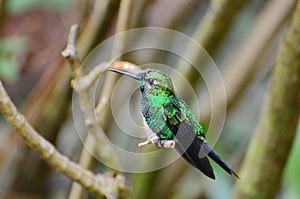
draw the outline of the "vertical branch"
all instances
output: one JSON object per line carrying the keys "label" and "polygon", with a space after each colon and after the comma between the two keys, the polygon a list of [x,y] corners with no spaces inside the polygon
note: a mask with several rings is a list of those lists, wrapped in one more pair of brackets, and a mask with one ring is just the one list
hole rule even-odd
{"label": "vertical branch", "polygon": [[[209,9],[203,19],[199,24],[196,29],[193,35],[193,39],[203,46],[204,49],[211,55],[217,50],[229,29],[235,16],[242,6],[246,4],[248,0],[217,0],[211,1],[211,5]],[[190,80],[192,85],[195,86],[196,80],[200,77],[194,77],[194,74],[196,74],[193,69],[190,65],[190,63],[196,63],[200,60],[205,60],[205,58],[200,59],[202,55],[201,50],[199,53],[199,48],[194,49],[192,44],[187,46],[186,60],[191,61],[188,63],[182,59],[179,62],[177,66],[177,70],[184,76]],[[186,90],[184,87],[178,87],[178,93]],[[202,63],[202,67],[205,67],[206,63]]]}
{"label": "vertical branch", "polygon": [[[137,66],[131,63],[127,62],[115,62],[111,63],[103,63],[97,66],[91,71],[86,75],[78,78],[72,81],[72,85],[78,93],[80,100],[80,105],[85,118],[85,122],[88,127],[88,134],[86,139],[85,144],[89,144],[89,148],[96,147],[96,142],[99,147],[97,147],[99,156],[101,157],[103,161],[115,168],[118,168],[118,161],[117,156],[114,151],[106,141],[104,132],[98,124],[95,117],[93,113],[93,109],[91,106],[87,91],[91,86],[108,67],[109,67],[131,72],[136,72],[140,70]],[[80,158],[79,164],[85,168],[89,168],[92,161],[92,157],[90,153],[84,148],[83,149]],[[71,199],[77,198],[81,198],[82,193],[83,191],[81,186],[77,183],[73,183],[69,197]],[[96,132],[100,130],[100,132]]]}
{"label": "vertical branch", "polygon": [[78,53],[78,57],[79,61],[82,61],[91,49],[92,48],[96,38],[97,38],[97,33],[101,30],[103,31],[105,27],[102,27],[105,25],[106,15],[107,15],[109,10],[109,6],[112,1],[113,0],[95,0],[94,3],[92,10],[89,15],[87,19],[87,20],[82,28],[82,31],[80,35],[76,44],[77,46]]}
{"label": "vertical branch", "polygon": [[[105,138],[105,135],[102,129],[99,125],[94,113],[94,108],[89,97],[89,90],[96,80],[105,70],[108,67],[122,68],[122,67],[126,68],[130,70],[137,70],[138,68],[133,64],[126,62],[103,63],[97,66],[91,71],[86,75],[81,74],[79,75],[77,74],[79,63],[76,51],[75,43],[78,27],[77,29],[77,25],[73,25],[70,30],[68,42],[66,49],[61,53],[68,61],[75,75],[74,79],[71,83],[74,90],[78,93],[80,106],[82,112],[84,117],[84,122],[88,129],[88,133],[87,138],[85,142],[90,147],[96,147],[96,142],[98,146],[99,144],[99,149],[98,153],[102,160],[110,165],[114,168],[119,168],[118,163],[117,155],[115,154],[114,150]],[[88,168],[92,161],[92,157],[84,148],[81,154],[80,161],[81,165]],[[82,188],[77,184],[73,184],[69,197],[73,199],[76,198],[81,198],[82,192]],[[115,197],[119,196],[118,190],[114,190],[111,197],[115,198]],[[98,133],[99,129],[101,131]]]}
{"label": "vertical branch", "polygon": [[[103,26],[109,5],[112,2],[109,0],[103,0],[99,1],[95,1],[94,4],[93,9],[91,13],[88,18],[87,22],[84,27],[84,29],[77,42],[77,45],[79,50],[78,55],[80,61],[85,57],[92,46],[94,41],[95,41],[96,35],[99,30]],[[80,156],[79,163],[83,168],[88,168],[92,161],[92,157],[87,150],[83,148]],[[81,198],[82,193],[82,189],[80,185],[76,183],[73,183],[69,194],[69,198],[75,199],[77,198]],[[93,148],[94,141],[91,137],[86,140],[85,144],[86,144]],[[76,38],[69,38],[74,40],[67,43],[75,43]],[[77,73],[77,67],[75,67],[75,70],[73,69],[75,76]],[[75,51],[77,49],[74,49],[74,53]],[[70,35],[72,35],[71,33],[70,31]]]}
{"label": "vertical branch", "polygon": [[256,198],[269,199],[274,198],[280,184],[283,171],[294,139],[297,126],[299,121],[300,107],[299,101],[300,97],[300,47],[300,2],[299,0],[286,34],[282,42],[278,53],[269,91],[266,101],[265,107],[254,135],[252,139],[241,170],[241,181],[237,183],[234,193],[234,198],[239,198],[252,199]]}
{"label": "vertical branch", "polygon": [[[117,79],[115,74],[108,74],[109,79],[106,79],[104,87],[101,93],[100,100],[96,108],[97,119],[102,128],[104,129],[106,128],[105,124],[107,123],[109,116],[109,111],[108,107],[110,107],[108,103],[114,86]],[[122,0],[120,6],[118,20],[116,30],[116,32],[120,32],[125,31],[128,27],[131,8],[132,4],[132,0]],[[96,149],[99,151],[97,152],[101,154],[102,149],[100,148],[98,149],[97,146],[103,146],[98,142],[96,146],[96,141],[100,141],[104,139],[94,139],[95,134],[88,133],[86,140],[84,144],[89,146],[91,150]],[[93,157],[87,152],[85,148],[83,148],[80,157],[79,164],[85,166],[85,168],[89,168],[92,162]],[[124,47],[126,39],[124,36],[117,41],[114,41],[114,44],[112,54],[113,59],[114,57],[119,55]],[[82,192],[82,187],[75,183],[72,186],[69,196],[69,198],[81,198]],[[101,136],[104,136],[104,131],[100,132]],[[80,96],[86,96],[85,94]],[[106,99],[108,100],[101,100]]]}
{"label": "vertical branch", "polygon": [[[103,89],[101,93],[100,99],[97,105],[96,109],[98,120],[100,125],[105,129],[107,128],[107,123],[109,116],[110,118],[109,107],[110,99],[113,89],[114,86],[117,80],[117,74],[111,73],[107,75]],[[116,30],[116,33],[122,32],[127,30],[128,28],[132,4],[132,0],[122,0],[120,5],[118,18]],[[125,34],[122,34],[122,37],[116,37],[120,39],[114,41],[113,45],[111,58],[114,59],[120,59],[122,55],[120,55],[125,45],[126,41]],[[106,99],[107,100],[102,100],[102,99]]]}
{"label": "vertical branch", "polygon": [[77,58],[78,57],[77,54],[76,45],[75,45],[78,33],[79,26],[76,24],[71,26],[70,31],[68,37],[67,46],[65,50],[63,51],[62,52],[62,56],[69,60],[69,64],[71,68],[74,73],[74,76],[76,76],[78,71],[80,67],[80,64]]}
{"label": "vertical branch", "polygon": [[[212,3],[211,7],[206,14],[203,19],[198,26],[195,31],[193,38],[201,44],[209,54],[213,54],[215,50],[217,50],[226,34],[229,30],[235,16],[242,7],[250,1],[248,0],[222,0],[220,1],[214,0],[210,2]],[[196,59],[196,57],[193,58]]]}
{"label": "vertical branch", "polygon": [[[89,16],[87,23],[85,24],[83,34],[79,38],[77,43],[78,51],[79,51],[78,56],[79,60],[83,59],[91,48],[92,45],[100,28],[104,23],[107,13],[108,8],[111,2],[113,1],[109,0],[99,0],[94,2],[93,10]],[[83,147],[79,160],[79,164],[85,168],[89,168],[93,160],[93,158],[89,152]],[[82,187],[78,183],[73,183],[69,194],[69,198],[75,199],[77,198],[81,198],[83,191]],[[84,144],[91,148],[95,148],[95,140],[92,135],[88,133],[86,140]]]}
{"label": "vertical branch", "polygon": [[[116,33],[119,33],[125,31],[129,28],[130,20],[130,16],[133,3],[133,1],[131,0],[121,0],[119,11],[118,20],[117,19]],[[125,34],[121,34],[122,37],[118,37],[117,36],[118,40],[115,40],[113,45],[112,56],[113,59],[120,55],[126,44],[126,39]]]}
{"label": "vertical branch", "polygon": [[[109,73],[105,81],[104,86],[101,92],[100,98],[95,110],[97,117],[97,121],[105,132],[106,128],[107,129],[109,122],[108,123],[110,116],[111,118],[110,107],[110,99],[113,91],[113,87],[115,86],[117,79],[117,75],[112,73]],[[118,19],[117,23],[116,32],[117,33],[124,31],[126,31],[129,27],[130,15],[133,2],[132,0],[122,0],[120,5]],[[120,54],[125,46],[126,40],[125,36],[124,36],[117,39],[119,40],[114,41],[112,51],[112,59],[116,59],[119,55],[118,59],[121,58]],[[100,152],[101,154],[101,149],[99,148],[95,144],[95,148],[99,154]]]}

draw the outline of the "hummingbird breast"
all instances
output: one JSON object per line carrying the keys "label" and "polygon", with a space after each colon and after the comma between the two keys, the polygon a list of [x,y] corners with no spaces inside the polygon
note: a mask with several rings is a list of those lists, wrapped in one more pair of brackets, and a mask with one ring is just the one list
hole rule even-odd
{"label": "hummingbird breast", "polygon": [[160,134],[164,134],[164,131],[166,131],[166,125],[165,120],[163,116],[163,105],[166,101],[168,99],[161,97],[157,96],[153,96],[149,95],[151,96],[142,96],[141,101],[141,109],[143,117],[144,117],[147,124],[155,134],[159,135]]}

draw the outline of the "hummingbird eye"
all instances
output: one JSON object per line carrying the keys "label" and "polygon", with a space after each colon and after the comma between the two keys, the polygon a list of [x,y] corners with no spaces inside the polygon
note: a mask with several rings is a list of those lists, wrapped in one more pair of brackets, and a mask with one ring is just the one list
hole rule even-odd
{"label": "hummingbird eye", "polygon": [[151,78],[149,79],[148,80],[149,84],[152,85],[155,83],[155,80]]}

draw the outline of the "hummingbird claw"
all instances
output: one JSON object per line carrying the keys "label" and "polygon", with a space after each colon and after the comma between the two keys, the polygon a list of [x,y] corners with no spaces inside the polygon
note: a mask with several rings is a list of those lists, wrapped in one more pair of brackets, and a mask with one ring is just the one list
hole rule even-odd
{"label": "hummingbird claw", "polygon": [[148,138],[152,143],[154,145],[161,148],[174,148],[175,146],[175,141],[173,140],[161,140],[156,134]]}
{"label": "hummingbird claw", "polygon": [[158,136],[154,135],[156,136],[151,136],[145,141],[138,144],[138,147],[140,147],[150,144],[152,144],[158,147],[163,148],[174,148],[175,146],[175,141],[173,140],[161,140]]}
{"label": "hummingbird claw", "polygon": [[146,142],[142,142],[138,144],[138,147],[140,147],[153,143],[149,140],[144,141]]}

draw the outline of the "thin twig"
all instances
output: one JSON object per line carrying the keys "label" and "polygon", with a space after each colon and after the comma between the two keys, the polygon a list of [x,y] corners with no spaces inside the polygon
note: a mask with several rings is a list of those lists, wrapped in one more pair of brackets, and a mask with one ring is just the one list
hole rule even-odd
{"label": "thin twig", "polygon": [[[95,138],[97,143],[101,146],[101,153],[99,153],[100,158],[104,161],[109,163],[113,168],[118,168],[118,162],[117,157],[113,149],[110,144],[106,141],[104,133],[102,129],[98,124],[97,120],[94,114],[94,110],[92,105],[91,105],[88,92],[91,85],[95,80],[97,76],[93,75],[87,76],[91,78],[85,78],[81,79],[82,74],[77,74],[80,66],[76,51],[76,40],[78,25],[73,25],[70,30],[68,41],[66,49],[61,53],[65,57],[73,71],[75,79],[71,80],[71,84],[74,90],[78,93],[80,106],[84,116],[84,121],[88,129],[88,136],[86,140],[91,144],[91,139]],[[80,197],[83,189],[79,186],[73,185],[69,197]],[[81,163],[88,167],[91,160],[90,158],[85,158],[81,157]],[[99,71],[91,71],[100,75],[108,64],[102,64],[99,68],[103,69]],[[85,156],[90,156],[90,153],[81,153]],[[89,162],[83,162],[82,159],[89,159]],[[88,147],[93,147],[96,145],[92,145]],[[115,193],[118,194],[118,192]]]}
{"label": "thin twig", "polygon": [[[117,29],[117,31],[123,31],[127,29],[128,27],[128,20],[130,12],[131,4],[131,0],[126,0],[121,2],[120,10],[119,15]],[[109,64],[104,63],[99,66],[94,68],[89,74],[77,80],[81,81],[80,86],[87,85],[85,86],[90,86],[109,65]],[[113,83],[113,79],[109,79],[110,82],[106,82],[106,83],[103,89],[97,108],[96,107],[97,118],[103,118],[103,116],[107,115],[105,110],[106,110],[108,106],[101,106],[101,110],[98,105],[103,103],[109,101],[107,100],[100,100],[103,99],[103,98],[107,99],[107,93],[109,97],[111,93],[106,91],[108,90],[112,90]],[[123,45],[124,47],[124,42],[125,38],[123,38],[123,40],[116,42],[113,52],[113,53],[118,54],[119,51],[122,51]],[[103,125],[103,121],[98,121],[99,124]],[[88,135],[87,140],[92,140],[88,138],[88,137],[93,135],[89,134]],[[103,150],[99,149],[100,154],[101,154]],[[114,77],[115,77],[115,74],[110,74]],[[96,146],[100,146],[99,142]]]}
{"label": "thin twig", "polygon": [[[91,105],[88,92],[90,87],[95,81],[105,70],[110,65],[114,66],[116,64],[103,63],[96,67],[84,77],[81,73],[80,76],[77,71],[79,68],[79,64],[78,58],[76,52],[76,47],[75,43],[76,37],[76,25],[72,25],[70,32],[67,47],[63,52],[63,56],[67,59],[75,75],[75,79],[72,82],[72,86],[78,94],[79,98],[80,106],[83,113],[86,125],[88,129],[88,136],[85,144],[93,144],[88,147],[95,147],[95,141],[99,147],[98,154],[103,161],[107,163],[114,168],[119,168],[118,158],[110,144],[107,141],[104,133],[95,116],[93,106]],[[69,197],[73,197],[77,198],[81,196],[82,192],[82,188],[80,186],[73,184]],[[82,152],[83,157],[80,158],[81,160],[86,159],[90,160],[87,162],[79,161],[87,167],[88,167],[91,162],[90,154],[85,152]],[[132,64],[124,62],[118,64],[119,67],[130,69],[135,68]]]}
{"label": "thin twig", "polygon": [[[86,56],[96,40],[98,34],[104,27],[105,23],[104,23],[107,18],[108,11],[109,5],[113,2],[110,0],[103,0],[99,1],[94,1],[93,9],[90,13],[82,28],[82,31],[79,37],[76,45],[75,45],[76,38],[77,34],[72,34],[74,35],[73,39],[70,39],[68,43],[70,42],[74,44],[74,51],[75,53],[77,44],[78,47],[78,56],[76,53],[77,60],[82,60]],[[85,168],[89,168],[90,162],[92,162],[93,157],[87,152],[85,148],[83,148],[80,157],[79,164]],[[81,198],[82,193],[82,189],[80,185],[76,183],[73,183],[69,196],[70,199]],[[85,142],[85,146],[92,147],[94,138],[88,139],[92,134],[88,134],[87,141]],[[74,76],[78,74],[81,70],[74,72]],[[71,33],[73,31],[70,31],[70,35]]]}
{"label": "thin twig", "polygon": [[[106,71],[108,67],[131,72],[135,72],[141,70],[136,66],[128,62],[115,62],[111,63],[103,63],[97,66],[85,76],[79,77],[72,81],[72,86],[79,96],[80,106],[85,118],[85,123],[88,128],[88,136],[85,144],[89,144],[93,144],[97,143],[97,152],[101,159],[113,168],[119,168],[118,158],[110,144],[106,141],[106,137],[104,132],[98,122],[96,118],[88,96],[88,90],[92,84],[96,81],[101,74]],[[82,192],[82,188],[75,184],[72,187],[69,197],[78,197]],[[88,153],[84,154],[84,151],[80,159],[89,159],[87,156],[92,156]],[[89,163],[91,163],[91,159],[89,162],[79,161],[86,166],[84,167],[89,167]],[[93,147],[92,145],[88,147]]]}
{"label": "thin twig", "polygon": [[[78,93],[79,97],[80,105],[82,111],[84,115],[85,123],[88,128],[88,135],[92,134],[96,138],[97,142],[101,147],[101,151],[100,156],[105,162],[110,162],[113,167],[118,168],[117,158],[114,152],[109,143],[105,142],[105,136],[102,129],[98,124],[96,117],[95,117],[92,105],[90,103],[88,92],[90,87],[104,70],[110,65],[106,63],[104,63],[93,69],[88,75],[84,76],[77,74],[80,65],[79,62],[76,51],[76,40],[78,25],[73,25],[70,30],[67,47],[62,53],[62,54],[67,60],[75,75],[75,79],[71,80],[71,84],[74,90]],[[98,133],[99,129],[102,132]]]}
{"label": "thin twig", "polygon": [[80,68],[80,64],[77,58],[78,57],[77,54],[76,47],[75,45],[78,33],[79,26],[77,25],[79,24],[75,24],[71,26],[70,31],[68,37],[68,41],[66,49],[63,51],[62,52],[62,56],[66,59],[67,59],[70,64],[71,67],[75,74],[76,74],[79,68]]}

